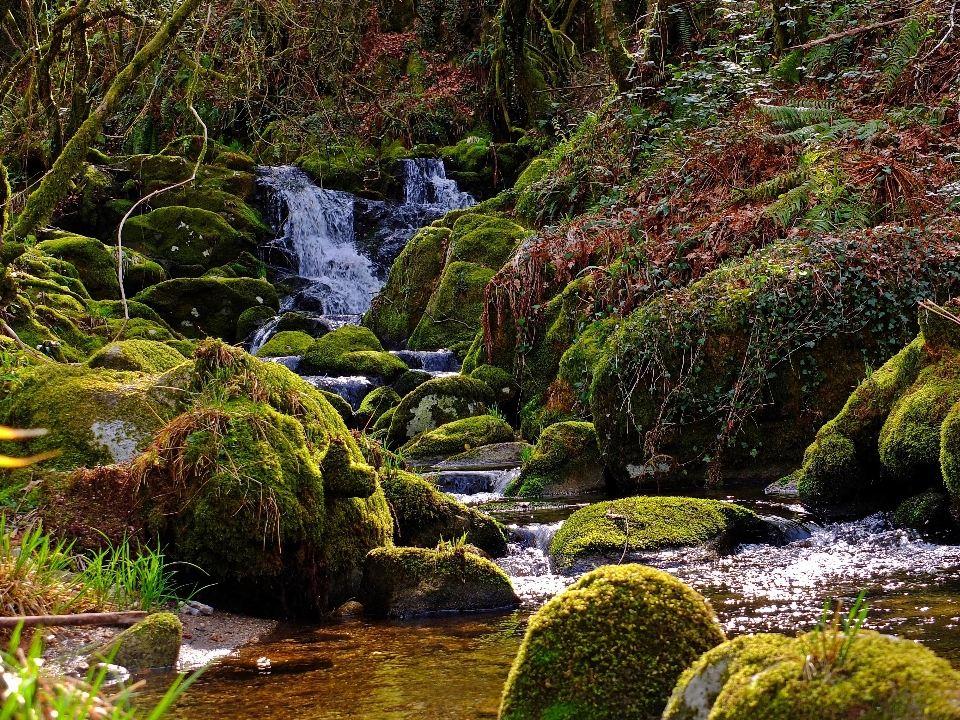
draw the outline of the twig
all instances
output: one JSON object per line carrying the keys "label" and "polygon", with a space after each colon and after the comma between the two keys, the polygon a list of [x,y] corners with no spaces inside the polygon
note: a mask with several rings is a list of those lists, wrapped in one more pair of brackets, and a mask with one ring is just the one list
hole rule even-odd
{"label": "twig", "polygon": [[62,615],[21,616],[7,617],[0,617],[0,628],[14,628],[18,626],[29,627],[40,626],[89,626],[112,625],[134,625],[147,617],[148,613],[144,611],[124,611],[122,612],[94,613],[86,613]]}
{"label": "twig", "polygon": [[957,5],[957,0],[954,0],[949,17],[949,27],[944,35],[931,51],[924,56],[923,60],[925,60],[931,56],[943,45],[953,32],[955,28],[955,16]]}
{"label": "twig", "polygon": [[19,347],[33,357],[48,362],[53,362],[52,359],[28,346],[21,340],[17,334],[6,322],[0,321],[0,329],[2,329],[3,333],[15,341]]}
{"label": "twig", "polygon": [[909,20],[912,16],[908,15],[904,17],[886,21],[867,26],[855,28],[823,37],[801,45],[794,46],[787,48],[785,52],[797,50],[806,50],[818,46],[831,43],[835,41],[885,27],[895,25]]}

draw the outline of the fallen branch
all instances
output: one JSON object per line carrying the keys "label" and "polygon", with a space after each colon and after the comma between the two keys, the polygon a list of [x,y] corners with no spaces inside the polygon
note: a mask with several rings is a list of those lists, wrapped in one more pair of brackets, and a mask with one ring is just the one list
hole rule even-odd
{"label": "fallen branch", "polygon": [[145,619],[149,613],[142,611],[124,611],[122,612],[94,613],[86,613],[63,615],[55,615],[0,617],[0,628],[14,628],[18,626],[28,627],[43,626],[91,626],[114,625],[133,625]]}
{"label": "fallen branch", "polygon": [[837,40],[843,39],[874,30],[902,23],[910,19],[913,16],[908,15],[904,17],[886,21],[867,26],[855,28],[814,40],[804,44],[787,48],[785,52],[790,52],[796,50],[805,50],[822,45],[831,43]]}

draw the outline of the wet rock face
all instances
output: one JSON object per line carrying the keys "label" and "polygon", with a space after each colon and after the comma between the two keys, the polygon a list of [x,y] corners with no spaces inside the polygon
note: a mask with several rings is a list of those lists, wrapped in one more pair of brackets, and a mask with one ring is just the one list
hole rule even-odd
{"label": "wet rock face", "polygon": [[488,415],[483,415],[455,421],[442,425],[434,430],[422,433],[403,446],[404,457],[420,463],[435,464],[449,457],[457,455],[485,445],[514,442],[515,438],[512,428],[506,423],[498,418]]}
{"label": "wet rock face", "polygon": [[816,717],[825,720],[845,720],[851,717],[903,720],[919,717],[960,718],[960,676],[947,662],[916,642],[861,630],[853,641],[844,664],[834,663],[824,667],[814,651],[814,671],[805,670],[804,663],[818,640],[814,632],[800,638],[763,634],[739,637],[707,652],[686,671],[677,683],[663,716],[664,720],[730,719]]}
{"label": "wet rock face", "polygon": [[123,631],[103,647],[94,652],[93,658],[108,660],[131,671],[174,666],[177,662],[182,641],[183,628],[179,619],[171,613],[156,613],[149,616],[141,622]]}
{"label": "wet rock face", "polygon": [[530,459],[523,467],[520,477],[507,490],[507,495],[540,495],[545,497],[571,495],[598,491],[604,489],[604,467],[593,424],[584,422],[560,422],[547,427],[540,436]]}
{"label": "wet rock face", "polygon": [[450,550],[434,550],[419,548],[380,548],[368,553],[358,597],[366,613],[394,618],[404,618],[444,611],[472,611],[516,607],[519,602],[508,577],[495,564],[463,547]]}
{"label": "wet rock face", "polygon": [[494,395],[485,383],[467,377],[457,376],[432,380],[421,385],[405,397],[395,411],[391,420],[388,441],[395,446],[401,446],[420,433],[428,432],[450,422],[487,414],[488,408],[494,405]]}
{"label": "wet rock face", "polygon": [[545,605],[530,619],[528,630],[504,688],[499,717],[503,720],[526,720],[530,718],[572,718],[646,720],[660,714],[676,682],[686,667],[703,653],[725,640],[710,608],[699,594],[665,572],[637,565],[604,566],[588,574]]}

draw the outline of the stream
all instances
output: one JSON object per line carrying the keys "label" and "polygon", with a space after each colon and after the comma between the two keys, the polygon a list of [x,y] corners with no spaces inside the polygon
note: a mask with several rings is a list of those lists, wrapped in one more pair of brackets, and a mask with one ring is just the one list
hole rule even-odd
{"label": "stream", "polygon": [[[392,720],[453,718],[471,720],[496,717],[502,688],[532,612],[576,579],[553,573],[546,551],[553,534],[572,512],[604,496],[520,502],[502,497],[516,467],[433,472],[439,488],[499,519],[510,531],[509,555],[496,561],[511,578],[523,605],[516,611],[447,615],[395,622],[356,617],[320,624],[281,623],[271,636],[216,661],[178,703],[170,716],[184,720],[209,720],[252,717],[321,719],[362,718]],[[726,557],[709,556],[698,550],[662,552],[648,562],[679,577],[709,598],[727,635],[773,631],[791,634],[815,626],[826,600],[842,599],[846,608],[864,587],[871,607],[865,626],[925,643],[960,669],[960,546],[930,544],[913,533],[895,529],[881,513],[853,522],[821,524],[798,504],[771,500],[760,486],[684,493],[738,503],[776,521],[792,540],[783,546],[743,545]],[[371,201],[317,187],[297,168],[261,168],[261,182],[277,238],[264,248],[264,257],[292,293],[283,299],[282,311],[298,310],[331,328],[356,323],[384,282],[389,265],[416,230],[450,210],[473,205],[473,200],[446,178],[441,160],[405,160],[403,200]],[[342,395],[355,409],[377,382],[368,377],[305,377],[313,385]],[[441,376],[459,371],[457,359],[450,351],[415,352],[395,351],[407,365]],[[160,696],[172,679],[173,671],[147,673],[144,706]],[[273,334],[275,320],[248,338],[247,347],[253,353]],[[274,358],[296,372],[300,358]]]}

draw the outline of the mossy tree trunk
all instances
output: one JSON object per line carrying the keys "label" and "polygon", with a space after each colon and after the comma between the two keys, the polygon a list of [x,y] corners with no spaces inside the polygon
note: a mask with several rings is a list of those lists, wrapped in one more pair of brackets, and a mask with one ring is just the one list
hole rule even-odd
{"label": "mossy tree trunk", "polygon": [[628,77],[633,62],[633,58],[624,47],[620,37],[613,0],[596,0],[595,11],[598,23],[603,39],[603,48],[608,67],[619,91],[624,92],[630,88]]}
{"label": "mossy tree trunk", "polygon": [[83,18],[78,18],[71,24],[71,43],[74,57],[73,78],[69,116],[63,133],[64,141],[68,141],[75,133],[89,113],[89,98],[88,87],[89,75],[91,67],[86,26]]}
{"label": "mossy tree trunk", "polygon": [[124,96],[142,72],[152,65],[173,41],[180,30],[200,4],[200,0],[183,0],[180,6],[160,28],[151,40],[139,50],[130,62],[116,77],[95,109],[90,113],[64,148],[50,170],[44,176],[36,190],[28,196],[24,209],[19,215],[13,228],[4,233],[4,242],[21,239],[34,232],[49,220],[57,204],[66,196],[71,178],[83,167],[88,150],[97,138],[106,119],[111,116]]}
{"label": "mossy tree trunk", "polygon": [[774,44],[778,54],[782,53],[793,45],[801,43],[807,34],[809,19],[809,11],[804,7],[795,7],[787,0],[773,0],[771,17],[773,26]]}
{"label": "mossy tree trunk", "polygon": [[0,158],[0,237],[2,237],[6,231],[7,224],[9,215],[7,206],[10,198],[11,192],[7,170]]}

